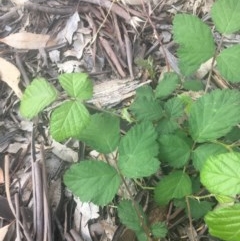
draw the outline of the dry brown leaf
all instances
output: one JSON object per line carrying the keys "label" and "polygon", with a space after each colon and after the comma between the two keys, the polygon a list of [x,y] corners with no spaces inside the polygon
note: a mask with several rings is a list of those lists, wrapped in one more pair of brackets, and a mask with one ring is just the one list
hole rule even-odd
{"label": "dry brown leaf", "polygon": [[27,2],[29,1],[27,0],[11,0],[11,2],[12,2],[17,6],[22,6]]}
{"label": "dry brown leaf", "polygon": [[4,239],[9,231],[9,229],[11,229],[15,223],[15,221],[14,221],[9,224],[1,228],[0,229],[0,240],[4,240]]}
{"label": "dry brown leaf", "polygon": [[80,20],[78,12],[75,12],[68,20],[66,23],[65,27],[59,32],[57,36],[56,41],[59,44],[67,42],[65,41],[67,40],[70,45],[72,42],[73,35],[76,31],[78,28],[78,23]]}
{"label": "dry brown leaf", "polygon": [[[203,79],[211,69],[212,68],[212,64],[213,58],[212,58],[208,60],[200,66],[201,67],[197,70],[196,74],[195,74],[198,79]],[[213,65],[213,68],[216,64],[216,60]]]}
{"label": "dry brown leaf", "polygon": [[19,87],[18,85],[20,80],[20,71],[11,63],[2,58],[0,58],[0,79],[8,84],[8,85],[15,93],[20,99],[22,95],[22,92]]}
{"label": "dry brown leaf", "polygon": [[37,49],[44,48],[46,45],[51,35],[37,34],[26,32],[20,32],[22,33],[18,33],[12,34],[2,39],[0,39],[0,42],[2,42],[12,47],[19,49]]}

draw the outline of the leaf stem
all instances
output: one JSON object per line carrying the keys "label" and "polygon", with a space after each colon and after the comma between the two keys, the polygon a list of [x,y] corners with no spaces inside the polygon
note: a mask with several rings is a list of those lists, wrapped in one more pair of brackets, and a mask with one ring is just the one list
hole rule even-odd
{"label": "leaf stem", "polygon": [[144,220],[144,218],[141,213],[138,207],[138,204],[135,199],[134,199],[132,194],[129,188],[127,183],[126,183],[125,179],[118,166],[117,163],[116,159],[114,159],[116,166],[116,168],[121,179],[130,197],[132,203],[137,215],[141,225],[147,237],[147,239],[148,241],[152,241],[152,238],[150,237],[151,233],[151,231],[147,225],[146,224]]}
{"label": "leaf stem", "polygon": [[208,75],[206,87],[204,92],[207,93],[208,90],[210,86],[210,82],[212,75],[215,62],[218,52],[219,52],[222,45],[223,40],[223,36],[222,36],[219,43],[217,48],[214,54],[211,64],[211,68]]}
{"label": "leaf stem", "polygon": [[138,180],[134,179],[134,182],[144,190],[153,190],[156,188],[152,187],[143,186]]}
{"label": "leaf stem", "polygon": [[120,118],[121,118],[121,115],[111,111],[105,110],[107,109],[102,109],[90,104],[86,103],[84,103],[85,106],[89,108],[98,112],[102,112],[116,116]]}
{"label": "leaf stem", "polygon": [[191,240],[195,240],[195,237],[193,236],[195,236],[193,231],[193,227],[191,213],[190,205],[189,200],[187,195],[186,198],[185,196],[188,211],[188,215],[190,232],[192,237],[191,236]]}
{"label": "leaf stem", "polygon": [[199,201],[199,200],[208,198],[215,197],[215,195],[213,194],[208,194],[206,195],[200,196],[196,196],[192,195],[186,196],[189,198],[195,199]]}

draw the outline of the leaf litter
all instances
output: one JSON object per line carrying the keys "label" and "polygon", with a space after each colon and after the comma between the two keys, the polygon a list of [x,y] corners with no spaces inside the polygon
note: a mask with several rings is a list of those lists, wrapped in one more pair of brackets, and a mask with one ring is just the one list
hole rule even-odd
{"label": "leaf litter", "polygon": [[[168,26],[167,33],[171,35],[171,14],[181,11],[185,11],[199,15],[204,14],[206,18],[210,10],[210,1],[182,1],[178,0],[164,1],[157,0],[153,1],[130,0],[119,2],[84,0],[78,6],[55,1],[44,2],[40,4],[26,1],[14,1],[16,7],[9,2],[2,2],[0,6],[1,51],[0,66],[1,79],[6,85],[1,82],[0,113],[2,123],[0,128],[1,157],[0,162],[0,184],[2,188],[7,181],[10,185],[11,198],[15,198],[15,212],[21,216],[14,221],[10,210],[6,216],[0,208],[0,216],[4,218],[0,228],[1,241],[8,235],[8,240],[13,240],[17,237],[21,240],[42,240],[44,233],[46,240],[54,240],[79,240],[83,237],[87,240],[122,240],[131,241],[135,238],[131,231],[124,229],[117,219],[116,210],[110,206],[105,209],[81,202],[70,194],[62,185],[62,175],[71,162],[75,162],[81,159],[83,144],[78,142],[69,141],[61,144],[52,141],[44,118],[48,118],[46,114],[35,123],[27,122],[20,116],[18,104],[28,79],[32,79],[38,76],[47,77],[54,85],[59,72],[87,71],[99,85],[95,85],[95,95],[103,94],[101,98],[92,100],[94,104],[109,108],[120,104],[127,105],[127,100],[131,99],[139,85],[149,83],[149,74],[140,67],[127,61],[139,57],[137,49],[147,49],[140,57],[144,59],[146,53],[155,56],[156,68],[159,73],[169,67],[161,63],[169,62],[172,69],[177,68],[174,56],[175,52],[170,37],[159,49],[160,43],[155,33],[161,32],[162,25]],[[181,236],[185,241],[190,235],[187,220],[179,208],[177,211],[168,210],[173,218],[168,240],[178,240]],[[10,157],[9,176],[3,171],[5,155]],[[0,199],[1,208],[7,203],[6,192],[1,188]],[[199,74],[203,77],[209,70],[209,63]],[[239,41],[239,37],[236,33],[230,41]],[[39,53],[40,48],[46,56],[47,63]],[[16,60],[16,54],[20,55],[20,65]],[[153,25],[148,22],[149,12]],[[52,51],[57,51],[57,56],[53,57]],[[27,225],[33,225],[33,230],[29,229]],[[198,236],[198,231],[194,228],[194,234]],[[229,37],[224,44],[229,45]],[[181,217],[176,219],[179,211]],[[70,222],[74,216],[74,223]],[[35,229],[38,224],[40,229]],[[183,220],[180,226],[179,221]]]}

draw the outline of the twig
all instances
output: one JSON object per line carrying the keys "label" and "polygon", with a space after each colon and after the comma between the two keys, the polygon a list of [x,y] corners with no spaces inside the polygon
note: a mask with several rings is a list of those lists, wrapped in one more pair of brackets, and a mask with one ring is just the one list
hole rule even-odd
{"label": "twig", "polygon": [[116,67],[121,77],[126,77],[126,75],[121,66],[115,54],[107,40],[102,37],[99,37],[101,43],[106,52],[107,52],[108,56],[109,56]]}
{"label": "twig", "polygon": [[[19,221],[20,219],[19,203],[19,200],[18,193],[15,193],[14,197],[16,212],[16,219]],[[21,241],[20,228],[19,222],[18,222],[16,224],[16,241]]]}
{"label": "twig", "polygon": [[86,2],[98,5],[105,8],[109,10],[109,9],[113,12],[117,14],[119,17],[123,18],[129,23],[131,19],[131,18],[130,14],[121,7],[118,5],[110,1],[106,0],[83,0],[81,1]]}
{"label": "twig", "polygon": [[188,214],[189,225],[192,240],[196,240],[195,239],[193,231],[193,227],[191,213],[190,205],[189,200],[187,195],[186,198],[185,198],[187,206]]}
{"label": "twig", "polygon": [[[91,12],[89,15],[86,15],[86,19],[88,20],[88,25],[89,23],[90,28],[92,28],[92,35],[95,36],[97,35],[97,29],[92,17],[92,16]],[[92,49],[93,63],[94,69],[96,66],[96,60],[97,46],[97,42],[95,41],[91,44],[93,45]]]}
{"label": "twig", "polygon": [[132,66],[133,58],[133,56],[131,42],[128,35],[127,31],[124,25],[122,25],[124,32],[124,37],[126,49],[127,55],[127,61],[130,74],[131,78],[134,78]]}
{"label": "twig", "polygon": [[36,3],[27,2],[24,4],[24,8],[30,10],[35,11],[39,11],[44,12],[49,14],[64,15],[73,14],[76,10],[74,6],[68,7],[67,6],[63,8],[53,8],[48,6],[44,6]]}
{"label": "twig", "polygon": [[22,61],[18,53],[17,52],[15,56],[16,62],[16,64],[20,71],[24,81],[25,87],[29,85],[30,83],[30,81],[28,77],[25,69],[22,63]]}
{"label": "twig", "polygon": [[36,193],[35,191],[36,199],[35,207],[36,209],[36,217],[37,215],[36,224],[37,230],[36,237],[36,241],[42,241],[43,239],[43,196],[41,172],[41,167],[39,162],[37,161],[35,162],[34,162],[32,167],[35,174],[35,182],[36,183],[32,184],[36,186]]}
{"label": "twig", "polygon": [[116,33],[119,44],[121,54],[124,61],[126,60],[126,51],[124,47],[124,44],[122,40],[121,34],[118,23],[116,14],[113,13],[112,16],[113,14],[113,21],[114,29]]}
{"label": "twig", "polygon": [[7,21],[11,19],[12,18],[17,17],[19,16],[17,12],[19,8],[17,7],[12,8],[9,12],[8,12],[5,14],[1,16],[0,17],[0,23],[2,24]]}
{"label": "twig", "polygon": [[9,205],[10,208],[14,216],[16,217],[16,214],[15,209],[12,202],[10,192],[10,185],[9,168],[10,163],[9,156],[7,155],[5,155],[4,165],[5,181],[5,187],[6,195]]}
{"label": "twig", "polygon": [[[5,187],[6,195],[8,202],[10,208],[13,214],[16,219],[16,220],[19,224],[24,231],[24,228],[22,224],[18,218],[17,220],[15,209],[12,202],[10,192],[10,182],[9,169],[10,163],[9,156],[7,155],[5,155],[4,164],[5,181]],[[24,236],[26,237],[28,241],[32,241],[32,239],[28,236]]]}
{"label": "twig", "polygon": [[146,8],[144,4],[143,5],[144,10],[147,15],[148,20],[153,29],[154,34],[157,40],[162,48],[163,54],[165,59],[166,65],[168,69],[169,71],[170,69],[169,63],[166,52],[160,37],[157,31],[155,26],[152,21],[149,15],[150,14],[147,14]]}
{"label": "twig", "polygon": [[48,197],[47,184],[47,178],[45,162],[44,149],[44,147],[42,143],[40,149],[40,150],[42,169],[42,180],[43,198],[44,218],[44,241],[48,240],[49,241],[51,240],[51,227],[49,203]]}
{"label": "twig", "polygon": [[100,25],[96,32],[93,36],[93,38],[91,42],[92,45],[95,41],[100,31],[103,27],[106,22],[109,15],[112,7],[114,3],[112,2],[111,1],[111,5],[108,9],[108,11]]}
{"label": "twig", "polygon": [[211,68],[209,72],[206,85],[204,93],[205,92],[206,94],[210,86],[210,83],[213,71],[215,61],[218,53],[222,45],[223,41],[223,35],[220,40],[220,42],[214,54],[211,64]]}
{"label": "twig", "polygon": [[24,234],[26,238],[28,241],[32,241],[32,240],[27,224],[27,220],[24,208],[22,206],[20,210],[21,214],[23,227]]}

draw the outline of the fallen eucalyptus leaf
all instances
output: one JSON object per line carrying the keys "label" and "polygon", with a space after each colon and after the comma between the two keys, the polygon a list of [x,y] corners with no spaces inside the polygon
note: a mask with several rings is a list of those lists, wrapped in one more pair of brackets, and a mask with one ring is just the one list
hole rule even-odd
{"label": "fallen eucalyptus leaf", "polygon": [[9,87],[13,90],[18,97],[21,98],[22,94],[22,92],[19,87],[18,85],[20,80],[20,72],[17,67],[16,67],[11,63],[2,58],[0,58],[0,79],[6,83],[7,83]]}
{"label": "fallen eucalyptus leaf", "polygon": [[2,42],[12,47],[19,49],[38,49],[46,47],[46,45],[51,35],[37,34],[26,32],[21,32],[19,33],[12,34],[4,38],[0,39],[0,42]]}

